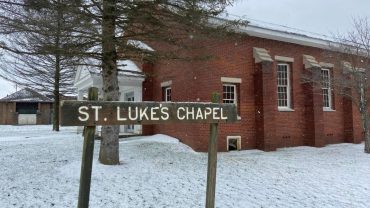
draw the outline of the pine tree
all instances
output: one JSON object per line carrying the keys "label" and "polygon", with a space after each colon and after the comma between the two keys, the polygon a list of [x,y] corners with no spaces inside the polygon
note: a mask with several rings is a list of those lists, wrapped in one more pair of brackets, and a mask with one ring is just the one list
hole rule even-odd
{"label": "pine tree", "polygon": [[[64,38],[75,37],[65,42],[73,46],[82,44],[82,48],[87,47],[85,52],[72,52],[80,59],[94,59],[101,63],[93,66],[101,68],[102,72],[104,100],[109,101],[118,101],[119,95],[117,60],[122,59],[140,60],[144,59],[152,61],[163,59],[204,59],[192,53],[183,53],[184,50],[190,51],[198,46],[192,42],[210,36],[219,38],[233,33],[232,29],[234,25],[245,24],[240,21],[221,21],[216,17],[225,12],[226,6],[232,4],[234,0],[134,0],[130,1],[124,0],[82,0],[80,1],[63,1],[67,7],[62,9],[70,15],[72,20],[80,21],[80,26],[72,29],[71,33],[63,35]],[[100,147],[99,161],[104,164],[119,164],[118,126],[105,126],[102,130],[102,141]],[[137,40],[149,43],[160,48],[154,51],[148,51],[127,42]],[[5,29],[18,30],[13,24],[7,24],[10,18],[0,17],[3,23],[1,27]],[[49,2],[56,4],[58,0],[43,0],[36,4],[33,0],[34,5],[43,5]],[[33,30],[27,21],[22,29],[26,33]],[[13,2],[11,1],[0,1],[1,10],[7,11],[7,4],[1,2]],[[22,12],[20,16],[14,19],[23,19],[29,17]],[[40,32],[37,28],[35,33],[49,34],[50,32],[44,31]],[[56,52],[66,55],[64,49]],[[73,42],[74,38],[79,38],[77,43]],[[53,14],[58,14],[56,6]],[[12,35],[17,34],[16,30],[11,32]],[[12,6],[23,7],[13,3]],[[18,13],[12,9],[12,13]]]}
{"label": "pine tree", "polygon": [[59,103],[61,94],[71,93],[75,90],[72,87],[76,66],[80,61],[85,49],[87,49],[89,44],[82,35],[83,27],[88,25],[87,21],[82,24],[83,19],[76,15],[77,10],[66,0],[26,0],[22,1],[4,1],[0,2],[0,25],[2,38],[4,41],[0,45],[6,51],[1,66],[1,76],[18,84],[19,85],[29,87],[48,94],[52,94],[54,98],[53,113],[53,130],[59,131]]}

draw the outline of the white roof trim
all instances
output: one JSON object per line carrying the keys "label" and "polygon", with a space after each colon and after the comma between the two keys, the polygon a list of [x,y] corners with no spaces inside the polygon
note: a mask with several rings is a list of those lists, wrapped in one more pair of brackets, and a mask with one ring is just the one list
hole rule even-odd
{"label": "white roof trim", "polygon": [[294,62],[294,58],[290,57],[280,56],[275,56],[275,60],[277,61],[286,62]]}
{"label": "white roof trim", "polygon": [[[280,29],[281,28],[271,28],[264,26],[257,25],[248,21],[246,25],[240,25],[233,28],[234,32],[244,33],[250,36],[262,38],[279,41],[290,43],[307,46],[330,50],[334,50],[340,46],[340,44],[323,36],[315,37],[308,34],[304,34],[299,32]],[[209,20],[210,24],[217,25],[223,24],[229,20],[221,18],[211,18]]]}
{"label": "white roof trim", "polygon": [[240,78],[225,77],[221,77],[221,82],[230,83],[240,83],[238,84],[242,83],[242,79]]}
{"label": "white roof trim", "polygon": [[248,26],[243,26],[236,29],[237,32],[240,32],[245,33],[251,36],[269,39],[274,40],[291,43],[319,48],[326,49],[330,49],[333,45],[334,43],[328,40],[321,39],[295,33],[291,33],[289,32],[270,29],[252,25],[246,25]]}
{"label": "white roof trim", "polygon": [[118,69],[137,72],[142,72],[142,71],[133,61],[129,60],[117,60],[117,65]]}
{"label": "white roof trim", "polygon": [[154,49],[147,44],[141,41],[137,40],[131,40],[131,39],[127,41],[127,44],[135,47],[139,49],[148,51],[152,52],[156,51]]}
{"label": "white roof trim", "polygon": [[168,87],[172,85],[172,80],[167,81],[161,82],[161,87]]}
{"label": "white roof trim", "polygon": [[323,62],[319,62],[319,65],[324,68],[334,68],[334,64],[330,63]]}

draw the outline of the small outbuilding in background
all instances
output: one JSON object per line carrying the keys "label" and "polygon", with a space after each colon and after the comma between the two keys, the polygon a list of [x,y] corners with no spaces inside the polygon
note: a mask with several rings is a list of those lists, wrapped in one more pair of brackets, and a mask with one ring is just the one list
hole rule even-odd
{"label": "small outbuilding in background", "polygon": [[47,124],[51,124],[53,99],[52,99],[33,90],[28,88],[25,88],[21,90],[0,99],[0,124],[5,125],[26,125]]}

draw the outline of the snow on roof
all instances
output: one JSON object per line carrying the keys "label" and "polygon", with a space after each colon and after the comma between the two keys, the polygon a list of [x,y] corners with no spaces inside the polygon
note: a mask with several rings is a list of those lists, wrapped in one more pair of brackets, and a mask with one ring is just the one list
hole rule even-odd
{"label": "snow on roof", "polygon": [[119,75],[129,76],[134,77],[145,77],[142,71],[133,61],[129,60],[118,60],[117,63],[118,71]]}
{"label": "snow on roof", "polygon": [[[241,19],[247,21],[247,25],[241,25],[234,28],[236,32],[245,33],[251,36],[263,38],[285,42],[314,47],[325,49],[331,49],[330,44],[336,45],[334,39],[330,37],[325,35],[307,31],[282,25],[275,24],[257,20],[250,19],[242,17],[242,18],[239,17],[235,19]],[[226,22],[236,18],[228,17],[211,18],[209,23],[217,25],[222,24]]]}
{"label": "snow on roof", "polygon": [[28,88],[25,88],[21,90],[7,96],[1,99],[0,100],[0,101],[15,102],[53,102],[53,100],[33,90]]}
{"label": "snow on roof", "polygon": [[[144,75],[142,71],[133,61],[129,60],[117,60],[117,66],[119,75],[135,77],[144,77]],[[86,67],[89,72],[93,74],[101,74],[101,69],[99,61],[94,59],[90,59],[85,61],[87,65]],[[93,66],[88,66],[91,65]]]}
{"label": "snow on roof", "polygon": [[145,78],[145,75],[141,72],[130,71],[124,70],[119,70],[119,75],[121,75],[131,77],[140,77]]}
{"label": "snow on roof", "polygon": [[145,43],[141,41],[135,40],[128,40],[127,43],[127,45],[130,45],[143,50],[151,51],[151,52],[155,51],[155,50]]}
{"label": "snow on roof", "polygon": [[278,31],[290,34],[294,34],[296,35],[308,37],[318,39],[330,41],[332,41],[332,38],[326,35],[308,31],[283,25],[272,23],[267,22],[253,19],[246,18],[246,20],[249,22],[247,26],[258,27],[271,30]]}
{"label": "snow on roof", "polygon": [[129,60],[118,60],[117,62],[117,66],[119,70],[127,71],[140,72],[142,71],[133,61]]}

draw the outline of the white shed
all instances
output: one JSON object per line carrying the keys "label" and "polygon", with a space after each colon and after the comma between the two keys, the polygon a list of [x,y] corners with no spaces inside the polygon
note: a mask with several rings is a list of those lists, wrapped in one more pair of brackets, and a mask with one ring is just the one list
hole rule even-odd
{"label": "white shed", "polygon": [[[145,78],[144,74],[143,74],[141,69],[133,61],[127,60],[118,61],[118,76],[120,96],[120,101],[142,102],[142,84]],[[76,74],[74,85],[77,89],[78,95],[78,100],[82,100],[87,97],[87,92],[90,87],[97,87],[99,90],[99,99],[101,99],[103,94],[102,88],[103,86],[101,70],[95,67],[89,67],[85,66],[83,67],[79,67]],[[120,127],[120,135],[140,134],[142,133],[142,129],[141,125],[124,125]]]}

